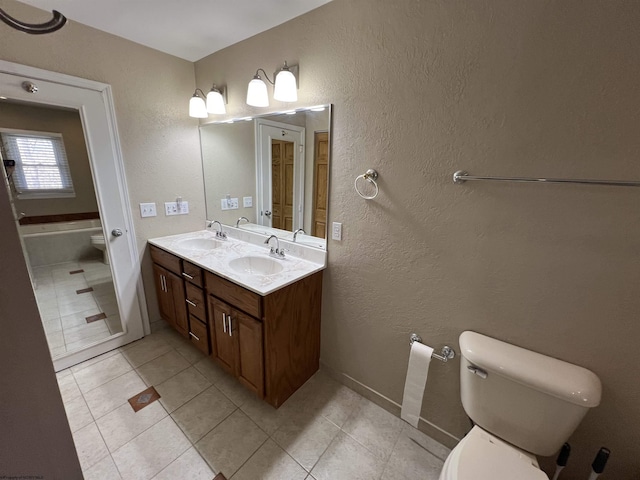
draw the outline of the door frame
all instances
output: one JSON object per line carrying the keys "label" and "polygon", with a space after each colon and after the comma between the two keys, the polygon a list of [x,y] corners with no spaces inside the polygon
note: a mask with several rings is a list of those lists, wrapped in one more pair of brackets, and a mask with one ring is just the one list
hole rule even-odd
{"label": "door frame", "polygon": [[[77,351],[53,360],[55,370],[59,371],[140,338],[150,331],[148,314],[140,269],[139,253],[136,243],[123,159],[118,133],[111,86],[103,83],[0,60],[0,75],[7,91],[0,92],[5,95],[9,93],[12,99],[23,100],[29,103],[71,108],[78,111],[81,119],[104,233],[111,260],[111,268],[123,328],[123,332],[113,335],[106,340],[93,343]],[[22,88],[22,83],[25,79],[46,87],[33,94]],[[77,99],[61,98],[54,94],[66,88],[75,89]],[[125,234],[116,238],[108,234],[112,228],[120,228]],[[120,202],[112,202],[115,195]]]}
{"label": "door frame", "polygon": [[256,135],[256,190],[257,194],[256,211],[257,224],[272,227],[271,219],[264,216],[263,211],[272,209],[272,203],[271,138],[275,138],[267,132],[271,128],[290,131],[289,136],[283,138],[287,140],[291,140],[294,144],[294,166],[293,231],[303,227],[304,213],[305,165],[305,127],[293,125],[257,117],[255,121]]}

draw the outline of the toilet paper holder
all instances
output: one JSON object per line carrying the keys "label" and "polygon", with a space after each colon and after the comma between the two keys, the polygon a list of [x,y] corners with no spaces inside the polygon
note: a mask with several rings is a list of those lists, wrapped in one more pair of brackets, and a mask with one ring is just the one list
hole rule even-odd
{"label": "toilet paper holder", "polygon": [[[449,360],[455,358],[456,354],[455,350],[448,346],[444,346],[441,351],[442,354],[432,353],[432,357],[445,363]],[[417,342],[422,343],[422,338],[418,335],[413,332],[410,336],[410,345],[417,341]]]}

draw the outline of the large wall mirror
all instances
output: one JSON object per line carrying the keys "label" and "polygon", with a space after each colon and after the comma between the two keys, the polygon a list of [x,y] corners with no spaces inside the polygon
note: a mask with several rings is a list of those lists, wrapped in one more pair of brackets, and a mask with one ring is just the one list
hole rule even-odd
{"label": "large wall mirror", "polygon": [[290,241],[297,230],[296,242],[326,250],[331,110],[330,104],[287,111],[202,125],[200,129],[207,216],[208,220],[218,220],[224,224],[266,234],[275,234]]}

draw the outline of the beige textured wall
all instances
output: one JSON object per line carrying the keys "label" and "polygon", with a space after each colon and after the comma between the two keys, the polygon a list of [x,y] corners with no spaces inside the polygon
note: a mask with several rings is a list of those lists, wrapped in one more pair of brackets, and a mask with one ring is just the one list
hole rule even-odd
{"label": "beige textured wall", "polygon": [[[483,175],[499,175],[639,179],[640,127],[640,8],[636,2],[583,0],[558,2],[491,0],[473,1],[335,0],[322,8],[195,63],[197,85],[227,84],[229,95],[228,116],[250,115],[260,110],[243,104],[247,84],[258,66],[270,71],[284,60],[300,64],[299,105],[334,103],[329,221],[343,221],[343,242],[329,241],[329,264],[324,283],[322,361],[400,403],[409,350],[408,335],[415,330],[432,346],[457,345],[458,334],[467,328],[590,368],[603,379],[603,404],[588,415],[571,440],[573,452],[565,479],[585,478],[589,463],[602,444],[612,449],[607,478],[637,478],[640,469],[636,448],[640,443],[640,367],[633,357],[640,335],[637,313],[640,309],[639,192],[635,189],[574,186],[481,184],[453,185],[450,177],[457,168]],[[458,437],[469,427],[459,403],[457,362],[432,365],[422,416]],[[353,191],[353,179],[371,166],[379,170],[381,195],[374,201],[363,201]]]}
{"label": "beige textured wall", "polygon": [[[27,35],[9,28],[0,28],[0,59],[111,84],[137,241],[143,264],[143,277],[151,321],[159,319],[149,255],[146,251],[146,239],[154,237],[200,229],[204,226],[205,210],[197,122],[188,116],[188,101],[194,90],[194,67],[191,63],[71,21],[61,30],[49,36]],[[50,18],[50,14],[11,0],[6,0],[2,7],[18,18],[34,22]],[[190,215],[164,217],[164,202],[174,201],[178,195],[189,201]],[[138,206],[139,202],[157,202],[158,217],[141,219]]]}
{"label": "beige textured wall", "polygon": [[30,130],[42,132],[58,133],[62,135],[75,193],[75,198],[29,199],[14,199],[16,212],[23,212],[30,216],[93,212],[98,211],[93,181],[81,121],[78,112],[52,108],[47,108],[17,104],[11,104],[4,102],[0,109],[0,128],[8,128],[22,130]]}

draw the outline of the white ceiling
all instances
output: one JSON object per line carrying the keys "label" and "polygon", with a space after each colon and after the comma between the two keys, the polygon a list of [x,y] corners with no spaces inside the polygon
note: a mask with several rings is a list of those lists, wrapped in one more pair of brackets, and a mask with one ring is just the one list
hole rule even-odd
{"label": "white ceiling", "polygon": [[[69,19],[190,61],[196,61],[210,54],[292,19],[331,1],[329,0],[123,0],[20,0],[24,3],[49,11],[58,10]],[[27,22],[32,20],[19,18]]]}

